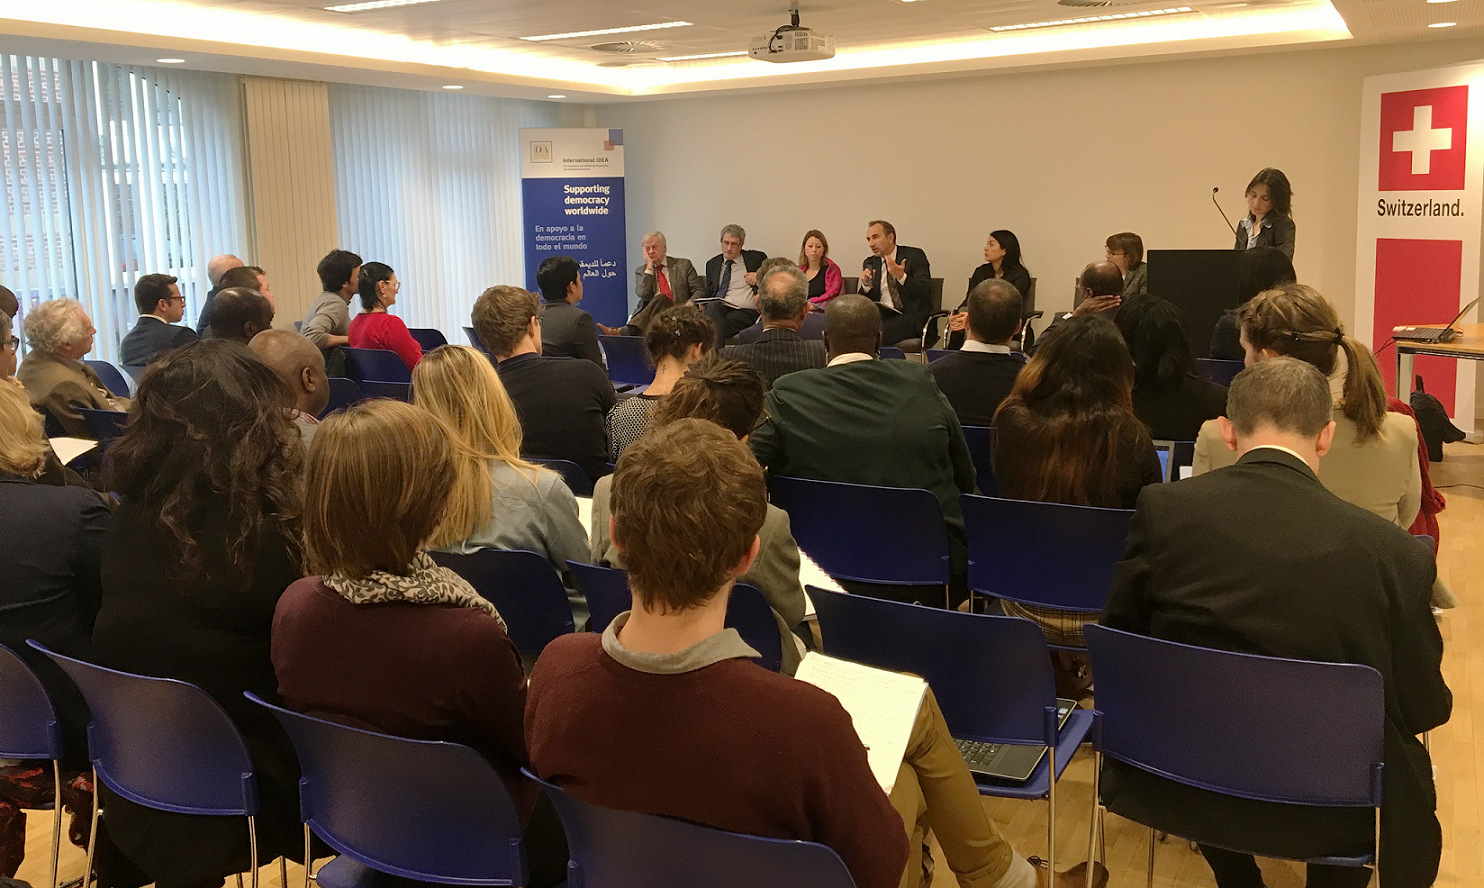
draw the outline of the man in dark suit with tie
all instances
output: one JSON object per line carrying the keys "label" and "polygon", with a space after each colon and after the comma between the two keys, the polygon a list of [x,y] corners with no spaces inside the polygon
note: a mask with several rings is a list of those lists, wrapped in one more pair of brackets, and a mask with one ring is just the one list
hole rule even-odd
{"label": "man in dark suit with tie", "polygon": [[140,316],[135,326],[122,340],[120,346],[120,362],[131,372],[137,372],[163,354],[177,347],[198,340],[197,334],[187,327],[176,325],[183,317],[185,305],[177,284],[177,278],[166,274],[148,274],[139,278],[134,289],[134,298]]}
{"label": "man in dark suit with tie", "polygon": [[573,258],[561,254],[544,259],[537,270],[537,282],[543,297],[540,316],[542,335],[542,355],[548,357],[570,357],[588,360],[606,370],[603,354],[597,340],[597,328],[591,315],[576,306],[584,298],[580,264]]}
{"label": "man in dark suit with tie", "polygon": [[[958,418],[924,366],[910,361],[876,359],[881,340],[881,321],[875,305],[862,296],[847,293],[832,300],[826,309],[825,343],[829,359],[826,368],[798,371],[779,378],[765,402],[768,419],[749,441],[761,464],[777,475],[859,484],[927,489],[939,499],[948,527],[951,572],[960,597],[966,597],[966,539],[959,495],[974,491],[974,468]],[[877,587],[870,590],[881,597],[898,596],[931,604],[942,603],[941,589],[934,594],[919,587]]]}
{"label": "man in dark suit with tie", "polygon": [[[1187,644],[1275,657],[1369,665],[1380,672],[1385,686],[1385,757],[1380,859],[1386,888],[1424,888],[1434,883],[1442,841],[1429,756],[1416,736],[1447,721],[1453,699],[1440,671],[1443,642],[1428,605],[1436,570],[1430,549],[1393,524],[1336,497],[1318,481],[1316,471],[1333,438],[1328,380],[1309,364],[1280,357],[1251,366],[1236,377],[1229,390],[1227,417],[1217,419],[1226,445],[1241,456],[1235,465],[1178,483],[1146,487],[1139,498],[1122,562],[1118,563],[1101,622],[1106,626]],[[1247,848],[1294,859],[1370,851],[1375,819],[1368,808],[1302,807],[1223,796],[1108,762],[1104,770],[1104,801],[1115,813],[1200,842],[1220,888],[1259,888],[1264,881],[1252,857],[1216,846]],[[1368,870],[1310,865],[1308,885],[1358,888],[1368,883]]]}
{"label": "man in dark suit with tie", "polygon": [[962,348],[932,362],[929,367],[940,389],[953,406],[963,425],[991,426],[996,409],[1010,391],[1025,361],[1022,356],[1011,351],[1010,342],[1021,326],[1022,301],[1018,289],[1007,280],[991,278],[976,285],[967,298],[967,336]]}
{"label": "man in dark suit with tie", "polygon": [[859,284],[859,293],[879,305],[882,318],[882,341],[889,346],[901,341],[919,338],[930,311],[932,292],[930,264],[922,249],[896,244],[896,230],[889,222],[878,220],[868,224],[867,241],[872,253],[863,263]]}
{"label": "man in dark suit with tie", "polygon": [[722,357],[740,360],[752,366],[771,384],[784,375],[800,370],[822,368],[826,365],[826,353],[823,341],[803,340],[798,332],[809,310],[808,282],[801,271],[785,260],[784,266],[769,270],[761,279],[756,301],[763,324],[762,334],[755,343],[727,347],[721,351]]}
{"label": "man in dark suit with tie", "polygon": [[757,292],[757,272],[767,256],[761,251],[743,249],[747,233],[740,225],[730,224],[722,229],[720,236],[722,252],[708,260],[706,267],[707,302],[704,310],[715,325],[718,333],[717,348],[723,347],[729,339],[756,323],[759,316],[754,304],[754,297]]}
{"label": "man in dark suit with tie", "polygon": [[623,328],[601,327],[606,335],[643,335],[654,315],[668,308],[706,295],[705,285],[689,259],[667,256],[667,243],[663,232],[651,231],[640,242],[646,262],[635,270],[635,289],[640,305]]}

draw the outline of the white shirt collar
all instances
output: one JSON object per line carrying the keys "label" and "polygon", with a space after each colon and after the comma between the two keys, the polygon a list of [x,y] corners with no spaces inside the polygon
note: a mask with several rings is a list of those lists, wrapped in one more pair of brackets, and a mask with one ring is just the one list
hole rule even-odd
{"label": "white shirt collar", "polygon": [[875,356],[864,353],[858,352],[853,352],[837,356],[828,362],[827,367],[831,367],[858,362],[865,361],[875,360]]}
{"label": "white shirt collar", "polygon": [[142,318],[151,318],[155,320],[159,321],[168,325],[170,322],[165,319],[151,313],[149,314],[145,314],[140,316],[142,320]]}
{"label": "white shirt collar", "polygon": [[1007,355],[1011,354],[1011,350],[1009,346],[1005,345],[980,342],[972,339],[966,339],[961,347],[961,351],[966,352],[975,352]]}

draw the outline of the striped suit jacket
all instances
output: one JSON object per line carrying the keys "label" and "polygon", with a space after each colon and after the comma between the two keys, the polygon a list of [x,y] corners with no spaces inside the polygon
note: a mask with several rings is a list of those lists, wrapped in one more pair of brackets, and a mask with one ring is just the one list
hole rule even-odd
{"label": "striped suit jacket", "polygon": [[722,350],[721,357],[743,361],[758,370],[767,379],[769,386],[781,376],[800,370],[826,367],[827,360],[823,341],[802,339],[794,329],[775,327],[764,330],[755,342],[727,347]]}

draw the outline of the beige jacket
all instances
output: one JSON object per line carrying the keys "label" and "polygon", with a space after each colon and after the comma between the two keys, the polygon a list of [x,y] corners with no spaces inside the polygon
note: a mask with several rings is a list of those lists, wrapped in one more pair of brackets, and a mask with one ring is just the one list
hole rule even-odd
{"label": "beige jacket", "polygon": [[24,358],[15,376],[25,387],[33,404],[50,412],[62,425],[69,436],[92,439],[96,437],[79,411],[78,407],[125,412],[129,409],[130,399],[114,397],[94,371],[81,361],[33,350]]}

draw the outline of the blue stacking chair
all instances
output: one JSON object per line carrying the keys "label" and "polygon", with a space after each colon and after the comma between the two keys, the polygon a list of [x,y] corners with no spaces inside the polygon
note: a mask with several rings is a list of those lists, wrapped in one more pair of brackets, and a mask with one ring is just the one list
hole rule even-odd
{"label": "blue stacking chair", "polygon": [[829,847],[816,843],[749,836],[715,829],[667,817],[601,808],[582,801],[527,771],[552,801],[564,826],[569,849],[567,888],[761,888],[854,888],[854,882],[842,859]]}
{"label": "blue stacking chair", "polygon": [[950,574],[949,552],[946,526],[938,498],[926,490],[870,486],[775,476],[770,485],[773,503],[789,513],[792,533],[801,548],[830,576],[847,580],[887,585],[941,585],[946,588]]}
{"label": "blue stacking chair", "polygon": [[[1384,748],[1384,689],[1382,676],[1369,666],[1291,660],[1194,647],[1094,625],[1086,628],[1086,639],[1097,684],[1094,739],[1093,835],[1100,829],[1103,814],[1098,783],[1102,757],[1194,787],[1240,798],[1297,805],[1333,807],[1373,807],[1377,850],[1370,855],[1325,857],[1305,862],[1345,866],[1377,866],[1379,856]],[[1271,850],[1223,846],[1219,836],[1183,837],[1242,852],[1271,856]],[[1150,828],[1148,884],[1153,885],[1155,832]]]}
{"label": "blue stacking chair", "polygon": [[563,581],[549,561],[537,553],[521,550],[481,549],[469,554],[430,553],[436,562],[456,572],[472,585],[477,592],[492,603],[505,621],[512,640],[523,657],[535,658],[553,638],[576,631],[574,618]]}
{"label": "blue stacking chair", "polygon": [[1202,376],[1216,383],[1229,386],[1234,377],[1243,370],[1245,365],[1243,361],[1222,360],[1207,358],[1196,358],[1196,362],[1198,370]]}
{"label": "blue stacking chair", "polygon": [[357,382],[374,381],[411,383],[410,371],[400,357],[393,351],[382,349],[366,349],[341,347],[346,358],[348,371]]}
{"label": "blue stacking chair", "polygon": [[118,367],[107,361],[85,359],[83,363],[93,369],[114,396],[128,398],[131,394],[131,388],[129,379]]}
{"label": "blue stacking chair", "polygon": [[998,797],[1047,800],[1048,871],[1055,872],[1056,783],[1093,725],[1093,712],[1076,708],[1058,733],[1056,692],[1048,647],[1038,625],[1024,618],[970,614],[829,591],[810,586],[807,591],[815,605],[824,651],[828,655],[923,677],[930,685],[954,737],[983,742],[1047,747],[1049,753],[1024,784],[978,783],[981,794]]}
{"label": "blue stacking chair", "polygon": [[50,888],[56,888],[61,841],[61,791],[60,760],[64,751],[59,719],[44,686],[29,665],[8,647],[0,645],[0,714],[0,758],[23,760],[50,760],[53,766],[54,794],[51,810],[55,811],[51,849]]}
{"label": "blue stacking chair", "polygon": [[471,345],[486,355],[493,361],[494,357],[478,335],[474,327],[470,326],[464,326],[463,329]]}
{"label": "blue stacking chair", "polygon": [[353,380],[331,376],[328,380],[330,396],[326,409],[321,418],[335,411],[344,409],[364,399],[364,395],[358,383]]}
{"label": "blue stacking chair", "polygon": [[[258,886],[256,818],[260,803],[252,760],[237,728],[219,704],[199,687],[179,680],[147,677],[101,667],[53,652],[33,639],[27,644],[51,658],[79,688],[89,708],[88,742],[96,786],[100,782],[125,799],[153,809],[181,814],[246,817],[253,888]],[[92,873],[100,809],[95,791],[85,873]]]}
{"label": "blue stacking chair", "polygon": [[649,385],[654,379],[655,370],[649,363],[642,336],[612,336],[599,334],[598,339],[607,357],[609,374],[615,386],[643,387]]}
{"label": "blue stacking chair", "polygon": [[[766,598],[757,587],[739,582],[733,588],[728,604],[726,625],[737,630],[743,640],[760,653],[759,664],[775,672],[781,668],[783,642],[778,622]],[[626,572],[616,568],[587,564],[570,560],[566,563],[574,575],[588,603],[590,616],[589,631],[602,632],[619,614],[631,609],[632,600]]]}
{"label": "blue stacking chair", "polygon": [[129,415],[121,411],[101,410],[79,407],[79,411],[100,444],[106,444],[122,435]]}
{"label": "blue stacking chair", "polygon": [[1088,622],[1095,622],[1105,603],[1115,564],[1121,559],[1133,511],[1015,500],[965,494],[960,496],[968,540],[968,584],[971,591],[1029,605],[1088,614]]}
{"label": "blue stacking chair", "polygon": [[306,859],[310,856],[311,831],[342,856],[324,864],[312,878],[306,865],[305,888],[312,879],[323,888],[355,888],[376,882],[367,869],[405,879],[462,886],[524,886],[529,875],[519,817],[504,784],[486,759],[469,747],[455,743],[413,740],[362,730],[282,709],[248,692],[247,698],[271,711],[286,730],[303,769],[299,786]]}
{"label": "blue stacking chair", "polygon": [[358,384],[364,398],[371,399],[376,398],[398,400],[410,403],[412,399],[412,387],[410,383],[393,382],[372,380],[363,380]]}
{"label": "blue stacking chair", "polygon": [[568,487],[575,496],[589,498],[593,496],[594,482],[578,464],[569,460],[537,458],[528,458],[530,462],[555,471],[560,474]]}
{"label": "blue stacking chair", "polygon": [[904,350],[900,348],[891,346],[883,346],[878,348],[878,358],[883,359],[887,359],[906,360],[906,354]]}
{"label": "blue stacking chair", "polygon": [[993,427],[964,425],[962,429],[976,472],[976,484],[980,493],[986,496],[996,496],[997,486],[993,469],[992,455],[994,431]]}
{"label": "blue stacking chair", "polygon": [[419,345],[424,353],[431,351],[438,347],[448,344],[446,337],[441,331],[433,328],[409,328],[408,332]]}
{"label": "blue stacking chair", "polygon": [[928,349],[925,353],[927,362],[930,363],[955,352],[951,349]]}

